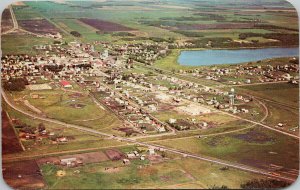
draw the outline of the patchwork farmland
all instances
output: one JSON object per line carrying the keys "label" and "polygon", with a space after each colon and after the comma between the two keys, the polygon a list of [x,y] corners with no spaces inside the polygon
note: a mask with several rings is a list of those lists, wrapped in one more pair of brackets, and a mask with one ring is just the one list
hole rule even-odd
{"label": "patchwork farmland", "polygon": [[134,29],[124,26],[120,24],[115,23],[107,21],[105,21],[97,19],[90,19],[82,18],[78,20],[93,27],[101,31],[106,32],[124,31],[129,31],[134,30]]}
{"label": "patchwork farmland", "polygon": [[57,34],[59,31],[55,26],[45,19],[37,19],[33,20],[23,20],[19,21],[19,25],[24,29],[30,32],[38,34],[49,34],[47,33],[53,34]]}

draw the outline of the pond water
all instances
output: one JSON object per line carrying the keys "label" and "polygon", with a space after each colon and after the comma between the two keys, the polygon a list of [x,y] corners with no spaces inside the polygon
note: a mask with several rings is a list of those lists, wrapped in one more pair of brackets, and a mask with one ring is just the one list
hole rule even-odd
{"label": "pond water", "polygon": [[228,50],[192,50],[182,51],[178,59],[178,62],[180,65],[193,66],[211,65],[218,64],[234,64],[255,61],[272,58],[284,57],[299,56],[299,48],[265,48],[263,49],[250,49]]}

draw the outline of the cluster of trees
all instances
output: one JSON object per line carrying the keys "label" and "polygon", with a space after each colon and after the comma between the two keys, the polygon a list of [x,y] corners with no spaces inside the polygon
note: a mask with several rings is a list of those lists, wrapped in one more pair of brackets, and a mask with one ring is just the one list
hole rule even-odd
{"label": "cluster of trees", "polygon": [[289,63],[295,64],[299,64],[299,58],[295,58],[297,59],[293,59],[289,60]]}
{"label": "cluster of trees", "polygon": [[53,44],[59,44],[57,45],[62,44],[62,42],[58,40],[54,40]]}
{"label": "cluster of trees", "polygon": [[70,34],[76,37],[81,37],[82,35],[77,31],[71,31]]}
{"label": "cluster of trees", "polygon": [[211,38],[205,38],[190,40],[188,42],[192,43],[194,48],[203,48],[207,47],[207,45],[209,42],[211,47],[224,48],[229,48],[248,47],[252,47],[279,46],[294,46],[299,45],[298,34],[294,34],[272,33],[264,34],[252,33],[243,33],[238,37],[241,39],[245,39],[249,37],[262,37],[268,39],[273,39],[278,41],[273,41],[262,43],[257,43],[260,41],[256,40],[252,40],[252,43],[242,43],[234,41],[230,38],[223,37]]}
{"label": "cluster of trees", "polygon": [[211,21],[212,20],[221,21],[225,21],[226,19],[224,16],[216,14],[199,13],[197,13],[195,14],[201,16],[201,20]]}
{"label": "cluster of trees", "polygon": [[182,16],[180,17],[163,17],[159,19],[162,20],[168,20],[183,21],[199,21],[203,19],[204,18],[196,17],[186,16]]}
{"label": "cluster of trees", "polygon": [[239,34],[239,39],[244,40],[250,37],[262,37],[268,39],[274,39],[280,41],[277,43],[281,43],[283,45],[299,45],[299,43],[298,38],[299,38],[298,34],[292,34],[274,33],[266,33],[268,34],[255,33],[249,32],[251,33],[243,33]]}
{"label": "cluster of trees", "polygon": [[232,42],[234,41],[230,38],[224,37],[220,37],[218,38],[206,38],[191,40],[187,42],[189,42],[195,45],[193,46],[197,48],[202,48],[206,47],[209,42],[212,48],[213,47],[222,47],[226,46]]}
{"label": "cluster of trees", "polygon": [[10,78],[8,81],[4,82],[3,87],[5,90],[12,91],[23,91],[25,89],[26,85],[28,85],[29,84],[27,79],[25,78]]}
{"label": "cluster of trees", "polygon": [[171,38],[171,37],[164,39],[166,38],[154,37],[150,37],[149,40],[151,40],[155,42],[163,42],[174,43],[175,42],[175,38]]}
{"label": "cluster of trees", "polygon": [[61,65],[57,66],[59,65],[46,65],[42,68],[44,68],[44,70],[48,70],[52,72],[60,72],[63,68],[65,66]]}
{"label": "cluster of trees", "polygon": [[122,36],[120,37],[129,36],[135,36],[137,35],[127,32],[116,32],[118,33],[113,33],[112,36]]}
{"label": "cluster of trees", "polygon": [[143,37],[139,36],[141,37],[136,37],[132,38],[128,37],[125,37],[120,40],[124,41],[135,41],[144,40],[148,40],[148,38],[147,37]]}
{"label": "cluster of trees", "polygon": [[254,28],[263,29],[269,30],[280,29],[292,31],[298,32],[298,29],[289,28],[285,27],[278,26],[267,24],[256,24],[255,23]]}
{"label": "cluster of trees", "polygon": [[110,34],[110,32],[108,32],[99,30],[95,32],[97,33],[95,34]]}
{"label": "cluster of trees", "polygon": [[37,132],[41,132],[45,130],[46,128],[44,124],[42,123],[41,123],[37,126],[39,127],[35,127],[27,124],[23,124],[17,127],[20,128],[21,128],[20,131],[21,132],[32,134],[35,134]]}
{"label": "cluster of trees", "polygon": [[184,35],[184,36],[189,37],[204,37],[203,34],[202,34],[199,32],[190,31],[176,30],[177,31],[173,31],[173,32]]}
{"label": "cluster of trees", "polygon": [[23,124],[21,130],[20,128],[20,132],[28,133],[31,134],[35,134],[36,128],[37,127],[33,127],[29,125],[25,124]]}
{"label": "cluster of trees", "polygon": [[[259,179],[256,179],[249,181],[243,184],[241,184],[241,189],[276,189],[288,187],[288,186],[292,184],[289,183],[284,181],[281,181],[273,179],[265,179],[257,180]],[[214,185],[209,188],[210,189],[221,189],[225,190],[226,189],[230,189],[226,186],[224,185],[220,186]]]}
{"label": "cluster of trees", "polygon": [[249,181],[241,185],[241,188],[244,189],[274,189],[283,188],[288,186],[292,184],[289,183],[284,181],[280,181],[273,179],[265,179],[257,180],[259,179],[255,179],[251,181]]}

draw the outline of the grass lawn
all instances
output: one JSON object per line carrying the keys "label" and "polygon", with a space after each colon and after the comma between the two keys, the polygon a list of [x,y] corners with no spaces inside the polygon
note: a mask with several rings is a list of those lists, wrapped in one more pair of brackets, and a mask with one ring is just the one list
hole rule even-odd
{"label": "grass lawn", "polygon": [[171,71],[174,70],[183,70],[196,68],[197,67],[187,66],[183,66],[178,63],[177,60],[181,50],[179,49],[173,49],[171,53],[166,57],[159,60],[155,62],[154,66],[158,68]]}

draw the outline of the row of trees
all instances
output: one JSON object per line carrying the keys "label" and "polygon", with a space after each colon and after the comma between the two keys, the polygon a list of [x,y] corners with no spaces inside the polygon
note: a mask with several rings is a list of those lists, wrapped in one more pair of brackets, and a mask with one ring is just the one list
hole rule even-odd
{"label": "row of trees", "polygon": [[[241,189],[276,189],[288,187],[288,186],[292,184],[289,183],[284,181],[281,181],[273,179],[265,179],[257,180],[259,179],[256,179],[249,181],[243,184],[241,184]],[[209,188],[210,189],[229,189],[227,186],[224,185],[220,186],[214,185]]]}

